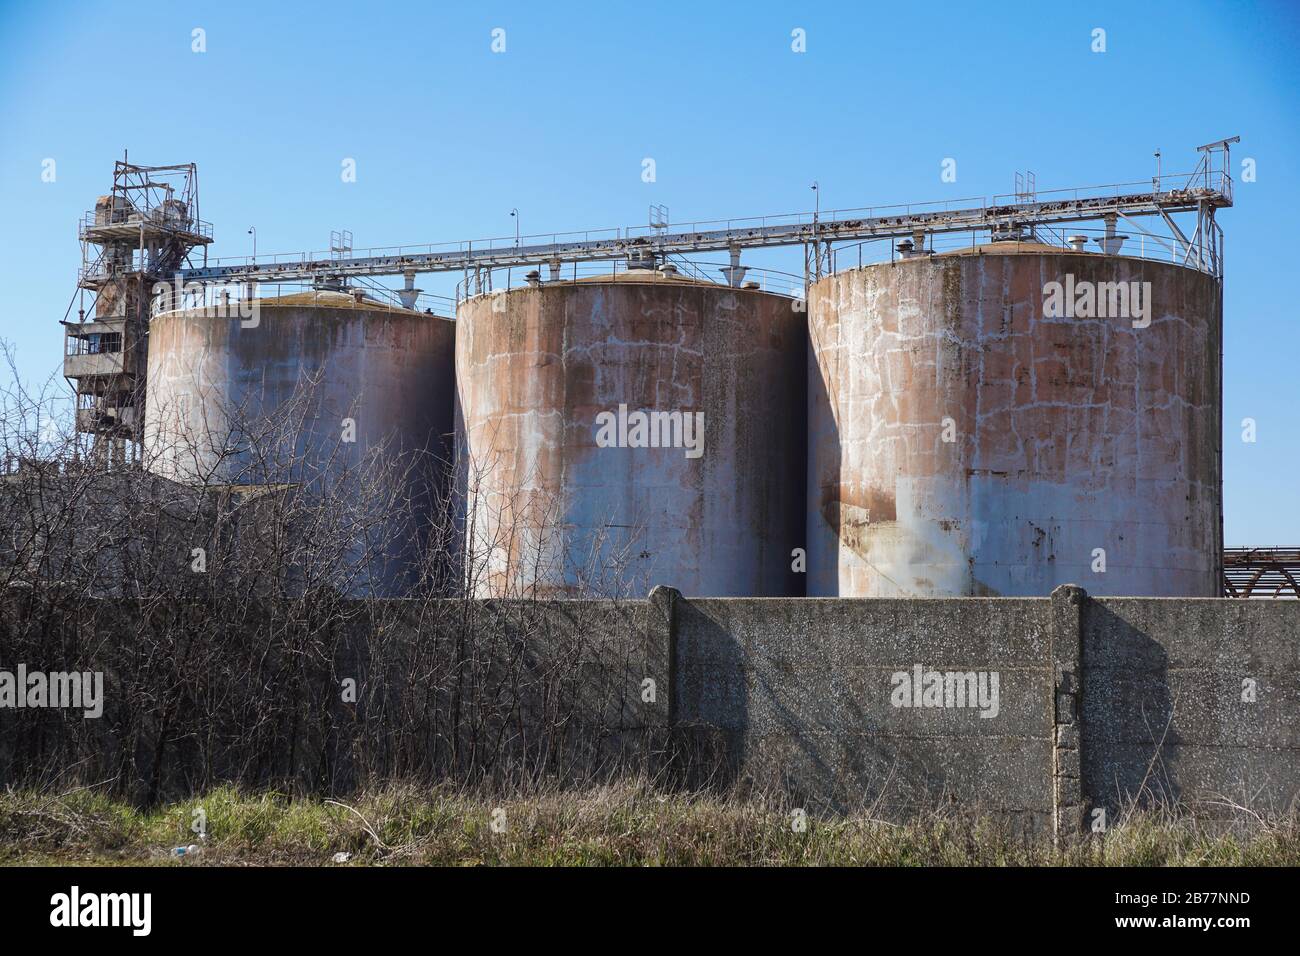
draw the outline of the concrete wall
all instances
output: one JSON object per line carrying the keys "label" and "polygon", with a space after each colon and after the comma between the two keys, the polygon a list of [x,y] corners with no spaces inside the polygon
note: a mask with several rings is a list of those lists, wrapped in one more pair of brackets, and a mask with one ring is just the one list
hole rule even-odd
{"label": "concrete wall", "polygon": [[[678,602],[675,617],[675,723],[719,737],[731,774],[787,788],[810,809],[843,811],[870,807],[894,819],[950,802],[1022,818],[1028,829],[1047,829],[1052,822],[1053,686],[1050,601],[981,599],[881,600],[810,599],[801,601],[699,600]],[[997,672],[997,708],[961,707],[894,706],[903,696],[896,674],[905,674],[910,689],[918,664],[924,672]]]}
{"label": "concrete wall", "polygon": [[[1090,598],[1078,587],[1062,586],[1046,599],[689,599],[659,587],[644,601],[460,602],[346,602],[341,626],[311,628],[320,652],[305,656],[286,610],[220,615],[180,607],[170,628],[158,622],[174,609],[153,608],[146,622],[129,602],[86,602],[76,623],[46,618],[20,593],[0,600],[0,666],[107,671],[106,719],[0,709],[0,785],[31,778],[33,755],[67,739],[57,763],[109,776],[119,771],[190,786],[222,767],[248,768],[257,726],[268,750],[252,786],[287,777],[330,788],[397,775],[440,780],[470,770],[508,781],[519,767],[573,781],[629,767],[690,785],[778,786],[811,813],[869,809],[887,820],[945,806],[995,815],[1029,833],[1079,834],[1134,802],[1179,804],[1212,819],[1294,811],[1300,791],[1300,603],[1202,599]],[[192,672],[230,683],[209,689],[210,714],[167,701]],[[247,681],[249,665],[265,670],[267,658],[293,660],[294,696],[274,674]],[[140,646],[175,664],[176,672],[139,672]],[[109,764],[124,750],[115,736],[136,741],[138,756],[126,770]],[[335,689],[342,677],[358,678],[357,704],[340,704]],[[149,706],[171,713],[170,743],[163,742]],[[922,694],[911,697],[918,667]]]}
{"label": "concrete wall", "polygon": [[1127,795],[1143,791],[1226,813],[1234,804],[1274,813],[1294,804],[1300,779],[1300,601],[1175,600],[1106,598],[1085,602],[1083,618],[1085,639],[1082,648],[1083,724],[1082,776],[1087,804],[1116,809]]}
{"label": "concrete wall", "polygon": [[[1061,587],[1044,599],[680,600],[673,601],[674,724],[681,732],[715,739],[731,776],[784,786],[813,809],[847,810],[869,805],[888,818],[953,802],[1015,818],[1031,831],[1079,832],[1133,802],[1179,802],[1207,817],[1231,817],[1234,805],[1270,814],[1295,807],[1300,786],[1300,602],[1249,602],[1218,599],[1090,599],[1079,587]],[[979,706],[906,707],[894,678],[920,665],[924,671],[998,674],[997,714]]]}

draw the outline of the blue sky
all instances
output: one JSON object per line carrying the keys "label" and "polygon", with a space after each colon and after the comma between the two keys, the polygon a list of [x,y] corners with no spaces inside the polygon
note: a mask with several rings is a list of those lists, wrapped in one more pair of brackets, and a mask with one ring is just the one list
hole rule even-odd
{"label": "blue sky", "polygon": [[[1241,134],[1232,159],[1254,158],[1258,181],[1237,184],[1237,205],[1220,216],[1227,235],[1225,302],[1225,524],[1228,545],[1298,544],[1300,341],[1287,215],[1300,206],[1300,7],[1294,3],[790,3],[473,3],[19,2],[0,0],[0,276],[6,299],[0,336],[17,346],[23,379],[38,382],[59,367],[62,343],[59,321],[73,292],[79,253],[74,223],[106,188],[124,147],[140,163],[198,162],[203,217],[215,223],[214,256],[249,254],[248,226],[257,226],[259,254],[324,248],[332,229],[352,229],[357,247],[513,235],[516,206],[525,233],[645,223],[649,203],[666,203],[674,221],[800,211],[811,207],[810,181],[820,182],[824,208],[1010,193],[1015,170],[1033,169],[1040,189],[1148,178],[1159,146],[1168,172],[1193,166],[1195,145]],[[797,255],[771,253],[751,261],[798,270]],[[1258,422],[1258,442],[1243,444],[1239,422],[1248,415]],[[940,182],[940,162],[957,159],[957,183]],[[340,163],[356,160],[357,182],[341,182]],[[1106,29],[1106,53],[1092,53],[1092,30]],[[190,50],[195,27],[206,30],[207,53]],[[655,159],[656,182],[642,182],[643,158]],[[806,31],[806,53],[790,50],[795,28]],[[57,161],[55,183],[40,181],[46,158]],[[505,29],[506,52],[491,50],[494,28]]]}

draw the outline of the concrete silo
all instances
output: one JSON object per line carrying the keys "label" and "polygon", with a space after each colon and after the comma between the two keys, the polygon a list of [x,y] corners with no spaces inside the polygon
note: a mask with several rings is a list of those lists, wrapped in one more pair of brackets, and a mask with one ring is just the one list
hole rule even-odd
{"label": "concrete silo", "polygon": [[[454,424],[454,324],[449,320],[341,292],[310,292],[258,300],[255,316],[240,316],[232,305],[163,312],[151,319],[145,431],[145,465],[153,472],[186,483],[287,487],[325,493],[337,501],[375,502],[377,509],[399,503],[417,525],[434,520],[438,459],[446,470]],[[418,542],[406,535],[384,543],[388,552],[380,593],[401,593],[406,568],[416,562]]]}
{"label": "concrete silo", "polygon": [[537,593],[555,595],[642,593],[655,584],[673,585],[689,596],[802,595],[802,575],[792,571],[792,550],[803,544],[805,321],[792,299],[747,288],[732,288],[645,269],[611,276],[566,281],[474,296],[458,311],[457,372],[468,499],[466,539],[472,590],[481,596]]}
{"label": "concrete silo", "polygon": [[1222,553],[1221,378],[1221,285],[1214,276],[1173,264],[1017,242],[998,242],[953,254],[918,256],[829,275],[812,285],[809,298],[809,594],[855,596],[1047,595],[1058,583],[1075,582],[1100,595],[1218,596]]}

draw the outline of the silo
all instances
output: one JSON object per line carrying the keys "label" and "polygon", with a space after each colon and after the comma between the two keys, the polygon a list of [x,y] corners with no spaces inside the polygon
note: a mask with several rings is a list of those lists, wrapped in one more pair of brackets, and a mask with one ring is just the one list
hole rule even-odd
{"label": "silo", "polygon": [[691,596],[802,595],[802,574],[792,570],[792,549],[802,547],[805,449],[803,399],[806,382],[806,321],[793,299],[749,288],[733,288],[646,269],[485,294],[465,300],[458,311],[457,374],[468,498],[466,544],[472,591],[482,596],[541,594],[556,596],[640,594],[656,584],[672,585]]}
{"label": "silo", "polygon": [[1168,263],[1012,241],[974,247],[958,254],[922,255],[833,274],[814,283],[809,294],[809,594],[853,596],[1044,596],[1060,583],[1076,583],[1099,595],[1218,596],[1221,564],[1221,284],[1210,274]]}
{"label": "silo", "polygon": [[400,510],[404,528],[427,526],[437,520],[438,460],[445,475],[454,425],[454,322],[433,315],[395,307],[360,295],[341,292],[310,292],[256,300],[256,312],[221,304],[157,314],[150,323],[144,458],[150,470],[180,482],[304,489],[345,506],[351,502],[391,514],[358,533],[383,538],[384,569],[374,577],[379,593],[400,594],[422,547],[415,534],[394,532]]}

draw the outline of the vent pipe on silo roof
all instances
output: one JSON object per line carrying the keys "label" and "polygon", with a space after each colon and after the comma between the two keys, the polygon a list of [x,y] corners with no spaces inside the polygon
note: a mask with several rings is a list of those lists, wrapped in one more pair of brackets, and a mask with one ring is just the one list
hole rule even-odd
{"label": "vent pipe on silo roof", "polygon": [[1116,232],[1117,218],[1114,214],[1105,217],[1105,236],[1097,240],[1104,253],[1112,255],[1118,254],[1127,236]]}
{"label": "vent pipe on silo roof", "polygon": [[720,269],[730,286],[734,288],[740,287],[748,268],[740,266],[740,246],[729,246],[730,265]]}
{"label": "vent pipe on silo roof", "polygon": [[1069,236],[1066,240],[1068,245],[1075,251],[1084,251],[1088,242],[1088,236],[1076,234]]}
{"label": "vent pipe on silo roof", "polygon": [[402,306],[406,309],[411,310],[415,309],[418,296],[422,290],[418,289],[414,286],[414,272],[406,272],[404,287],[397,293]]}

